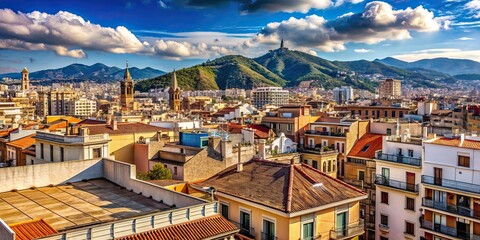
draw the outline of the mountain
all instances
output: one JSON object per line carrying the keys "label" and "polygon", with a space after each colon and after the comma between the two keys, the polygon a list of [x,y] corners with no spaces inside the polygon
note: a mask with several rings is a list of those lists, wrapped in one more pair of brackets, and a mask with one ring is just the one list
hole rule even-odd
{"label": "mountain", "polygon": [[[262,56],[252,59],[237,55],[226,56],[191,67],[176,71],[178,83],[183,90],[201,90],[235,88],[251,89],[255,87],[267,85],[274,86],[297,86],[302,82],[308,82],[312,86],[317,86],[330,89],[344,85],[348,85],[358,88],[373,91],[377,83],[370,80],[373,75],[400,79],[414,87],[440,87],[436,80],[451,77],[448,75],[430,70],[420,69],[408,70],[386,65],[377,61],[370,62],[365,60],[344,62],[327,60],[299,51],[292,51],[284,48],[269,51],[269,52]],[[146,91],[153,88],[164,88],[170,85],[172,73],[137,82],[135,90]]]}
{"label": "mountain", "polygon": [[376,61],[388,65],[408,70],[417,68],[431,70],[451,75],[470,74],[480,74],[480,63],[472,60],[462,59],[439,58],[429,59],[424,59],[412,62],[407,62],[403,61],[393,58],[389,57],[390,58],[379,59],[374,60]]}
{"label": "mountain", "polygon": [[[97,63],[90,66],[81,64],[72,64],[63,68],[44,70],[30,73],[30,79],[35,80],[87,80],[103,82],[122,79],[124,74],[125,69],[123,69],[116,67],[109,67],[101,63]],[[141,69],[134,67],[128,69],[134,79],[145,79],[155,77],[163,74],[165,72],[148,67]],[[0,78],[7,77],[17,79],[21,78],[21,72],[15,73],[0,74]]]}
{"label": "mountain", "polygon": [[[231,55],[219,58],[212,61],[208,61],[202,64],[176,71],[177,80],[181,88],[185,90],[206,90],[232,88],[241,88],[250,89],[253,87],[266,85],[277,86],[285,86],[286,81],[253,60],[239,55]],[[171,84],[172,73],[170,73],[155,78],[137,82],[135,86],[137,90],[144,91],[153,88],[165,88]]]}

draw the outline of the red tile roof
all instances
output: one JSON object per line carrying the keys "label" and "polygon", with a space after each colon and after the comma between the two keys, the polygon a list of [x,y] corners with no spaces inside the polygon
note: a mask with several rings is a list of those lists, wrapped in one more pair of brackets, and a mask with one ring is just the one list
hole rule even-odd
{"label": "red tile roof", "polygon": [[367,133],[358,140],[354,145],[348,155],[348,157],[358,157],[372,159],[375,157],[375,152],[379,150],[382,150],[382,135],[378,134],[373,134]]}
{"label": "red tile roof", "polygon": [[77,126],[86,125],[102,124],[106,124],[106,121],[91,119],[87,119],[83,120],[81,122],[77,123]]}
{"label": "red tile roof", "polygon": [[255,124],[249,124],[248,127],[254,129],[255,131],[255,138],[260,139],[267,139],[269,138],[270,130],[271,130],[270,128],[263,125]]}
{"label": "red tile roof", "polygon": [[238,231],[237,227],[220,215],[216,215],[179,224],[132,235],[118,238],[115,240],[195,240],[227,236],[235,234]]}
{"label": "red tile roof", "polygon": [[22,149],[25,149],[35,144],[36,140],[34,137],[35,137],[35,134],[33,134],[26,137],[21,138],[7,143],[8,146],[14,147]]}
{"label": "red tile roof", "polygon": [[252,160],[244,164],[242,171],[238,172],[235,165],[206,180],[192,183],[193,186],[200,187],[215,187],[216,191],[235,197],[259,204],[287,213],[297,212],[323,206],[345,200],[366,196],[364,192],[305,164],[285,164],[276,162],[260,160]]}
{"label": "red tile roof", "polygon": [[40,220],[35,220],[27,222],[10,225],[9,227],[15,232],[16,236],[15,240],[31,240],[52,235],[53,234],[57,233],[57,231],[51,226],[43,220],[42,219]]}
{"label": "red tile roof", "polygon": [[117,130],[113,130],[113,128],[109,125],[105,124],[83,125],[83,127],[85,127],[89,129],[91,135],[98,134],[102,134],[107,133],[111,135],[122,134],[139,133],[152,132],[156,132],[160,131],[165,132],[170,131],[170,129],[168,129],[142,123],[134,123],[120,122],[122,123],[117,123]]}
{"label": "red tile roof", "polygon": [[480,150],[480,141],[471,140],[465,139],[461,145],[460,146],[461,140],[458,138],[441,138],[437,139],[430,143],[436,144],[450,146],[458,147],[467,148],[473,149]]}

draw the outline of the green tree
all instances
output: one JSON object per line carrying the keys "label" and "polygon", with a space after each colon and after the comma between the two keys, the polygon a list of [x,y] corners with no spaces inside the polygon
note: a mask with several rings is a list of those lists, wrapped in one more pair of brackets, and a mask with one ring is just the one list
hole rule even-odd
{"label": "green tree", "polygon": [[152,169],[148,171],[149,172],[145,174],[141,173],[137,174],[137,178],[143,180],[159,180],[172,179],[172,174],[163,164],[159,163],[155,164]]}

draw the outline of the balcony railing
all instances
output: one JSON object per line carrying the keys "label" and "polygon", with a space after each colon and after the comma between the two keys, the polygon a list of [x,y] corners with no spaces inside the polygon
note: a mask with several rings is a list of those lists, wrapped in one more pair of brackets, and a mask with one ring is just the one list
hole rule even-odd
{"label": "balcony railing", "polygon": [[363,219],[358,219],[360,220],[355,223],[351,224],[343,228],[332,230],[330,232],[330,239],[342,239],[351,238],[360,235],[364,233],[365,224]]}
{"label": "balcony railing", "polygon": [[310,130],[306,130],[306,134],[318,135],[325,136],[341,137],[345,137],[346,135],[346,133],[336,132],[320,131]]}
{"label": "balcony railing", "polygon": [[376,175],[375,182],[375,184],[389,187],[410,192],[417,193],[419,192],[419,188],[418,184],[414,184],[388,179],[385,177],[381,175]]}
{"label": "balcony railing", "polygon": [[304,152],[316,154],[322,155],[326,154],[330,154],[337,153],[338,155],[338,151],[330,148],[329,147],[327,151],[326,148],[322,147],[318,147],[314,145],[306,145],[304,148],[300,149],[297,150],[300,152]]}
{"label": "balcony railing", "polygon": [[278,240],[278,238],[276,236],[269,233],[262,232],[261,240]]}
{"label": "balcony railing", "polygon": [[480,236],[475,234],[470,234],[469,232],[461,231],[460,231],[455,228],[440,224],[434,223],[427,221],[423,220],[421,223],[421,227],[435,232],[443,234],[462,239],[471,240],[480,240]]}
{"label": "balcony railing", "polygon": [[446,202],[438,202],[431,199],[426,198],[422,198],[422,204],[423,206],[432,208],[452,213],[459,215],[475,218],[480,219],[480,210],[477,210],[471,209],[467,207],[459,206],[451,204],[447,204]]}
{"label": "balcony railing", "polygon": [[255,239],[255,232],[254,228],[245,226],[243,226],[243,224],[233,221],[229,219],[229,221],[233,224],[239,229],[240,229],[239,234],[240,234],[249,238],[254,239]]}
{"label": "balcony railing", "polygon": [[423,175],[422,176],[422,183],[424,183],[443,187],[458,190],[465,191],[473,193],[480,194],[480,185],[462,182],[448,179],[436,178],[431,176]]}
{"label": "balcony railing", "polygon": [[383,151],[377,151],[376,154],[376,159],[385,161],[397,163],[410,165],[415,166],[421,166],[421,158],[408,157],[406,156],[391,154],[386,154],[381,152]]}

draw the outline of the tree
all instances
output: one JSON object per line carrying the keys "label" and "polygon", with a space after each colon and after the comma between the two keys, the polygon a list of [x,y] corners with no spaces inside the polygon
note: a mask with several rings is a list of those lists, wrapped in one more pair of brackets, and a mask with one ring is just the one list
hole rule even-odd
{"label": "tree", "polygon": [[159,163],[155,164],[152,169],[148,171],[149,172],[145,174],[139,173],[137,176],[137,178],[143,180],[159,180],[172,179],[172,174],[163,164]]}

